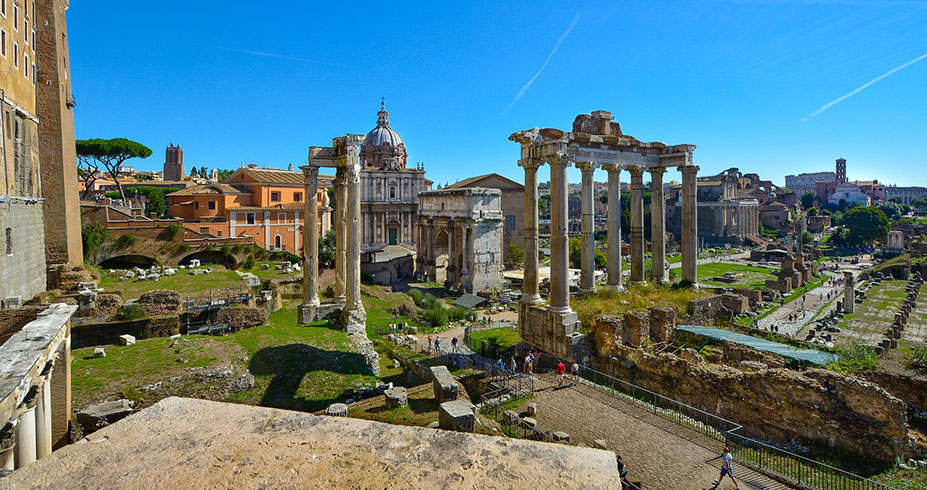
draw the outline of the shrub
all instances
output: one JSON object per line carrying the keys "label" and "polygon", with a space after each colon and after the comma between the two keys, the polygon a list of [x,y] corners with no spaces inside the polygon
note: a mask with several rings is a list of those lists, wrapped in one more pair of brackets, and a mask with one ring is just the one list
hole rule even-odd
{"label": "shrub", "polygon": [[124,305],[117,310],[115,318],[120,321],[133,320],[143,318],[147,315],[144,310],[139,304],[131,304],[127,305]]}
{"label": "shrub", "polygon": [[909,365],[913,368],[918,369],[927,369],[927,347],[923,346],[918,346],[913,348],[908,358]]}
{"label": "shrub", "polygon": [[469,316],[470,312],[468,309],[460,307],[455,307],[447,309],[448,319],[451,321],[458,321],[466,319]]}
{"label": "shrub", "polygon": [[241,244],[237,244],[232,247],[232,253],[234,254],[238,254],[242,252],[243,250],[243,248]]}
{"label": "shrub", "polygon": [[249,270],[253,268],[255,266],[255,262],[254,258],[249,256],[241,265],[241,268],[245,270]]}
{"label": "shrub", "polygon": [[226,244],[221,248],[221,252],[225,257],[229,257],[231,254],[231,248],[230,246]]}
{"label": "shrub", "polygon": [[836,353],[839,361],[827,366],[828,369],[845,374],[851,374],[866,370],[874,369],[878,367],[877,358],[874,349],[870,346],[859,343],[836,348]]}
{"label": "shrub", "polygon": [[127,233],[122,235],[118,238],[116,242],[116,246],[120,249],[124,249],[130,247],[136,243],[137,239],[131,233]]}
{"label": "shrub", "polygon": [[434,308],[429,309],[425,310],[424,319],[428,322],[434,327],[439,327],[448,324],[448,315],[447,310],[439,306]]}
{"label": "shrub", "polygon": [[183,243],[180,248],[184,252],[191,250],[189,249],[191,248],[189,244]]}
{"label": "shrub", "polygon": [[420,289],[413,288],[408,290],[407,294],[410,296],[415,304],[420,307],[424,298],[424,296]]}
{"label": "shrub", "polygon": [[182,231],[184,227],[178,223],[172,223],[168,228],[170,238],[173,240],[177,238],[177,237]]}
{"label": "shrub", "polygon": [[108,233],[105,226],[100,224],[93,224],[82,230],[83,253],[86,259],[95,252],[98,248],[108,237]]}
{"label": "shrub", "polygon": [[421,305],[418,305],[425,309],[431,309],[438,308],[442,307],[442,306],[438,298],[428,292],[424,297]]}
{"label": "shrub", "polygon": [[362,284],[367,285],[374,285],[374,278],[371,274],[365,273],[361,273],[361,278]]}

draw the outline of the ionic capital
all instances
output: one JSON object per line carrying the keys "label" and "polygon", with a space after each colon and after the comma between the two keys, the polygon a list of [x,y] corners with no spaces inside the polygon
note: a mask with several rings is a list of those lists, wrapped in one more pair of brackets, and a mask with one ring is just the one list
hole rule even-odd
{"label": "ionic capital", "polygon": [[625,167],[623,164],[611,163],[602,164],[602,168],[608,172],[619,172],[625,169]]}
{"label": "ionic capital", "polygon": [[543,160],[539,158],[530,157],[518,160],[518,165],[528,170],[532,170],[536,171],[538,168],[544,164]]}
{"label": "ionic capital", "polygon": [[333,180],[333,186],[343,186],[347,184],[347,180],[346,169],[348,167],[344,167],[338,166],[336,170],[335,178]]}
{"label": "ionic capital", "polygon": [[601,165],[595,162],[585,161],[580,162],[575,162],[575,167],[579,169],[584,172],[593,171]]}
{"label": "ionic capital", "polygon": [[572,161],[571,157],[565,153],[558,152],[550,154],[544,156],[550,165],[563,165],[568,167],[571,165]]}

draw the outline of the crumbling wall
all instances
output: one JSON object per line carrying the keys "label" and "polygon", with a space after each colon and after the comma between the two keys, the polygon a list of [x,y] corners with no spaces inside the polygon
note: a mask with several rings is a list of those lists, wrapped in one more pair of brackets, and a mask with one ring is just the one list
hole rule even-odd
{"label": "crumbling wall", "polygon": [[148,316],[176,315],[182,312],[181,304],[181,297],[178,292],[169,290],[153,290],[142,295],[137,302]]}
{"label": "crumbling wall", "polygon": [[902,400],[909,407],[923,412],[927,412],[927,380],[922,377],[915,377],[884,371],[866,371],[861,375],[867,380],[880,386],[892,395]]}
{"label": "crumbling wall", "polygon": [[832,447],[844,448],[879,461],[886,461],[904,453],[908,429],[904,403],[875,384],[850,376],[819,369],[800,372],[780,368],[763,369],[761,363],[752,363],[753,369],[742,370],[708,363],[690,355],[688,360],[669,353],[653,354],[641,349],[618,346],[614,350],[614,356],[596,359],[595,366],[609,374],[743,425],[743,435],[784,443],[796,438],[824,443]]}
{"label": "crumbling wall", "polygon": [[72,348],[79,348],[98,345],[119,344],[119,336],[125,334],[133,335],[137,339],[141,339],[157,337],[165,337],[181,333],[181,320],[179,316],[162,316],[124,321],[85,323],[72,326]]}

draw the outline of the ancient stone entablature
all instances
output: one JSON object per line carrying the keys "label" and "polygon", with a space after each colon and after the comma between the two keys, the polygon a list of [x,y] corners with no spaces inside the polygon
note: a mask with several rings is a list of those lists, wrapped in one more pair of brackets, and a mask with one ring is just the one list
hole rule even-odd
{"label": "ancient stone entablature", "polygon": [[[600,166],[609,173],[608,218],[608,286],[621,287],[620,234],[620,172],[627,169],[631,175],[631,282],[644,282],[644,243],[643,172],[650,172],[653,192],[652,215],[653,256],[652,279],[659,282],[666,280],[665,244],[665,201],[663,197],[663,176],[667,168],[678,167],[683,175],[682,279],[696,283],[697,229],[697,168],[693,162],[694,144],[668,145],[661,142],[644,142],[623,133],[608,110],[576,116],[572,133],[553,128],[534,128],[513,133],[509,139],[522,145],[519,163],[525,170],[525,210],[537,210],[537,168],[545,163],[551,165],[551,244],[550,303],[547,309],[554,321],[569,330],[568,324],[577,321],[570,308],[568,274],[569,254],[567,224],[567,167],[574,164],[582,170],[582,219],[581,290],[594,291],[593,171]],[[527,213],[525,220],[525,266],[521,316],[526,315],[530,306],[541,303],[538,282],[538,219],[536,211]],[[527,316],[520,323],[523,327],[529,323]]]}

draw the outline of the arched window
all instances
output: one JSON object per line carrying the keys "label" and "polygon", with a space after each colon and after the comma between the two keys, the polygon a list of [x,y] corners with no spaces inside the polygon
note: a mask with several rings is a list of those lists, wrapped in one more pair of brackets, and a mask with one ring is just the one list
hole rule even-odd
{"label": "arched window", "polygon": [[281,246],[282,241],[281,237],[279,234],[274,236],[274,247],[276,250],[280,250],[282,245]]}

